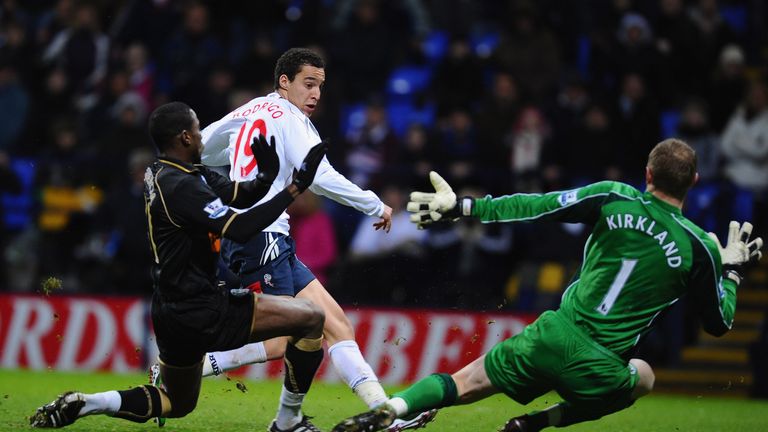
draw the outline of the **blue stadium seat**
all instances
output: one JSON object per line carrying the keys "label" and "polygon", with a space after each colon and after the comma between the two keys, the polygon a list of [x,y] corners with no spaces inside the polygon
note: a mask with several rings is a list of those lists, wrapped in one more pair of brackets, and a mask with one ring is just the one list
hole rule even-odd
{"label": "blue stadium seat", "polygon": [[356,104],[350,104],[342,105],[340,111],[340,129],[342,136],[347,136],[352,131],[363,127],[365,120],[366,105],[363,103],[358,103]]}
{"label": "blue stadium seat", "polygon": [[21,230],[28,226],[32,223],[32,218],[33,198],[32,189],[36,173],[36,161],[32,159],[16,158],[11,161],[11,166],[19,178],[22,185],[22,192],[17,195],[3,193],[1,197],[4,211],[3,220],[7,229],[12,230]]}
{"label": "blue stadium seat", "polygon": [[434,124],[435,118],[435,108],[434,104],[427,104],[421,107],[417,107],[407,101],[398,100],[388,103],[386,109],[389,122],[393,130],[399,137],[403,137],[409,126],[415,123],[430,127]]}
{"label": "blue stadium seat", "polygon": [[428,88],[431,81],[431,71],[429,67],[416,65],[404,65],[393,70],[389,78],[387,85],[387,91],[390,96],[395,97],[411,97],[419,93],[424,91]]}
{"label": "blue stadium seat", "polygon": [[447,32],[443,31],[433,31],[428,34],[422,43],[422,48],[425,55],[429,62],[433,64],[439,63],[445,56],[448,50],[449,44],[449,36]]}
{"label": "blue stadium seat", "polygon": [[686,217],[706,231],[714,231],[717,227],[717,213],[715,204],[718,196],[721,191],[718,185],[714,183],[695,185],[689,192],[686,201],[686,205],[684,213]]}
{"label": "blue stadium seat", "polygon": [[500,41],[500,35],[496,32],[483,32],[471,35],[470,42],[473,50],[476,55],[481,58],[486,58],[490,56],[498,45]]}
{"label": "blue stadium seat", "polygon": [[720,9],[720,13],[723,19],[734,32],[740,34],[745,34],[748,26],[747,21],[747,8],[743,5],[729,4],[731,5],[723,5]]}
{"label": "blue stadium seat", "polygon": [[578,70],[581,75],[585,80],[589,80],[590,72],[591,50],[591,41],[588,35],[581,35],[578,40],[577,59],[576,61]]}
{"label": "blue stadium seat", "polygon": [[660,120],[662,136],[664,139],[676,136],[677,134],[678,125],[680,120],[680,112],[676,110],[670,110],[662,112]]}

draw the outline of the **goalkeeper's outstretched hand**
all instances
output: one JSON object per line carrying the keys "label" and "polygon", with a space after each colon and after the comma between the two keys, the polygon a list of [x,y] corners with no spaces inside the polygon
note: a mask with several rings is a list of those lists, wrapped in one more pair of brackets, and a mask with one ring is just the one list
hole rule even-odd
{"label": "goalkeeper's outstretched hand", "polygon": [[717,237],[714,233],[707,233],[714,241],[718,247],[720,254],[725,276],[737,283],[740,283],[743,276],[743,267],[747,264],[754,262],[759,261],[762,256],[761,249],[763,245],[763,240],[759,237],[750,241],[749,239],[751,235],[753,227],[751,223],[747,222],[740,224],[735,221],[730,221],[727,242],[724,248]]}
{"label": "goalkeeper's outstretched hand", "polygon": [[463,216],[470,216],[473,202],[472,198],[464,197],[457,201],[456,195],[448,183],[437,173],[433,171],[430,174],[430,180],[436,192],[412,192],[406,210],[412,213],[409,219],[421,229],[432,223],[443,220],[454,221]]}

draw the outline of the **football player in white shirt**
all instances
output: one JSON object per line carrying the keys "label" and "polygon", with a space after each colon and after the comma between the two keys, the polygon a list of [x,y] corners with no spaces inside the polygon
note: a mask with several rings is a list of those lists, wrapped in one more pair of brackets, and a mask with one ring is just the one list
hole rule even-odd
{"label": "football player in white shirt", "polygon": [[[295,168],[299,166],[310,148],[322,140],[309,118],[317,107],[325,79],[324,60],[310,49],[294,48],[285,52],[277,61],[274,77],[275,92],[253,99],[203,130],[203,164],[211,166],[229,166],[230,179],[241,181],[256,178],[258,163],[251,153],[249,143],[260,134],[273,138],[281,164],[279,172],[264,200],[269,199],[291,181]],[[222,239],[221,255],[227,265],[240,277],[242,285],[254,291],[309,299],[322,308],[326,315],[324,332],[332,362],[344,381],[371,408],[386,401],[387,397],[374,372],[364,358],[355,340],[353,327],[341,308],[311,272],[296,256],[293,240],[289,236],[288,214],[284,213],[277,221],[247,243],[239,243]],[[390,230],[392,209],[381,201],[375,193],[361,189],[335,170],[325,158],[320,165],[310,190],[380,219],[372,225],[377,229]],[[251,344],[234,351],[207,353],[203,375],[215,375],[247,364],[282,358],[286,348],[286,338],[279,338],[260,343]],[[302,422],[301,404],[305,395],[292,393],[283,386],[277,415],[269,431],[311,431],[314,426]],[[391,426],[390,431],[421,427],[434,418],[435,411],[423,413],[410,420]]]}

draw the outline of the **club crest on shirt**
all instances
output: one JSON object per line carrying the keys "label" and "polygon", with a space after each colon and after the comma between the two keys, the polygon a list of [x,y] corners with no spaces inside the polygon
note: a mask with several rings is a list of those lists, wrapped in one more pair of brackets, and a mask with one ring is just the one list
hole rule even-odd
{"label": "club crest on shirt", "polygon": [[573,190],[575,191],[570,191],[562,193],[559,197],[558,200],[561,206],[565,206],[574,202],[577,200],[577,191]]}
{"label": "club crest on shirt", "polygon": [[229,209],[229,207],[223,204],[220,198],[218,198],[206,204],[204,211],[209,215],[208,217],[212,219],[216,219],[223,216]]}

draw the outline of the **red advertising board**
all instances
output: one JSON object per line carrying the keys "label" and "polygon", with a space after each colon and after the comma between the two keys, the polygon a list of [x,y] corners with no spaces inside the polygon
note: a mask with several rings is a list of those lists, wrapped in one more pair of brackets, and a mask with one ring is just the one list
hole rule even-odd
{"label": "red advertising board", "polygon": [[[0,368],[15,368],[74,370],[106,370],[115,372],[138,371],[158,355],[149,320],[147,300],[139,298],[19,295],[0,294]],[[534,317],[495,313],[475,313],[452,311],[349,308],[345,311],[354,325],[357,340],[366,358],[383,382],[393,384],[409,382],[434,372],[452,372],[490,349],[495,343],[520,332]],[[282,362],[275,361],[267,364],[247,366],[236,372],[253,378],[281,376]],[[318,375],[321,379],[336,380],[336,373],[330,372],[327,360]]]}

